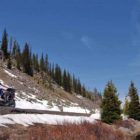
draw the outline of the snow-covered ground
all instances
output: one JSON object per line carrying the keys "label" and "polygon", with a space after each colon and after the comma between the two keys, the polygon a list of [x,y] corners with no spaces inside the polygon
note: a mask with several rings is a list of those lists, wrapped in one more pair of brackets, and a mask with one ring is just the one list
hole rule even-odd
{"label": "snow-covered ground", "polygon": [[[90,110],[81,107],[76,104],[77,105],[72,104],[68,106],[65,106],[61,105],[61,110],[55,103],[51,103],[51,105],[48,104],[50,103],[46,100],[40,100],[35,97],[35,95],[33,96],[34,95],[30,96],[28,94],[28,99],[27,97],[23,99],[17,96],[16,97],[16,108],[27,109],[34,109],[43,110],[58,111],[68,112],[81,113],[90,113]],[[29,99],[35,99],[35,101],[31,100],[33,101],[29,101]]]}
{"label": "snow-covered ground", "polygon": [[89,116],[91,117],[86,117],[70,116],[53,115],[47,114],[42,114],[44,115],[36,114],[7,114],[9,115],[4,115],[0,116],[0,126],[5,126],[9,124],[20,124],[26,126],[33,125],[35,123],[52,124],[51,125],[63,124],[64,122],[73,123],[80,123],[84,121],[90,122],[91,123],[95,122],[95,119],[97,119],[99,115],[100,114],[96,114]]}
{"label": "snow-covered ground", "polygon": [[82,99],[84,98],[80,95],[75,96],[80,99]]}
{"label": "snow-covered ground", "polygon": [[[50,106],[50,103],[46,100],[41,100],[37,99],[36,94],[36,93],[40,92],[34,87],[32,87],[28,86],[28,88],[33,90],[35,94],[34,95],[29,93],[28,94],[22,91],[21,90],[22,96],[23,97],[19,97],[19,95],[20,94],[16,93],[16,108],[27,109],[34,109],[43,110],[60,111],[66,112],[83,113],[90,113],[90,110],[89,110],[85,108],[80,107],[79,105],[75,103],[71,103],[67,106],[66,106],[63,104],[61,104],[58,108],[58,105],[52,102]],[[13,74],[9,71],[5,69],[4,68],[4,72],[11,77],[16,78],[17,78],[17,76]],[[5,86],[7,87],[9,86],[5,84],[4,81],[0,80],[0,83]],[[82,99],[82,96],[78,95],[80,96],[77,97]],[[61,101],[58,102],[67,102],[63,100]],[[6,87],[0,87],[4,89]],[[21,84],[23,84],[22,82]]]}
{"label": "snow-covered ground", "polygon": [[29,101],[29,99],[34,99],[30,97],[31,98],[24,98],[26,99],[19,98],[17,95],[16,100],[16,108],[27,109],[31,109],[44,110],[59,111],[60,111],[58,107],[59,106],[54,105],[52,106],[48,105],[48,101],[46,100],[41,100],[35,99],[35,101]]}
{"label": "snow-covered ground", "polygon": [[[27,109],[34,109],[43,110],[58,111],[68,112],[81,113],[90,113],[90,110],[89,110],[85,108],[83,108],[74,103],[70,103],[69,106],[63,105],[64,104],[60,105],[62,107],[58,107],[58,105],[52,102],[50,106],[50,103],[46,100],[41,100],[37,99],[36,95],[29,94],[27,95],[26,93],[22,92],[22,96],[25,98],[18,97],[18,93],[16,93],[16,108]],[[60,101],[58,102],[67,102],[64,100]]]}
{"label": "snow-covered ground", "polygon": [[[89,117],[70,116],[57,115],[43,114],[14,114],[0,115],[0,126],[4,126],[8,124],[20,124],[26,126],[27,126],[31,125],[35,123],[52,124],[54,125],[61,124],[64,122],[75,123],[79,123],[83,121],[94,122],[96,118],[97,119],[100,119],[100,112],[96,110],[95,113],[96,114],[93,114]],[[47,110],[54,111],[72,112],[77,113],[90,113],[90,110],[80,107],[78,104],[70,102],[69,105],[65,105],[63,104],[58,106],[57,104],[53,102],[49,103],[49,101],[45,100],[39,100],[36,95],[36,94],[38,91],[36,88],[32,87],[27,87],[31,89],[34,88],[34,92],[35,94],[26,93],[22,91],[21,92],[19,97],[19,93],[16,93],[16,99],[15,97],[16,103],[16,108],[29,109]],[[13,74],[6,70],[4,70],[6,74],[8,74],[10,77],[17,78],[17,76]],[[3,88],[8,87],[3,80],[0,79],[0,83],[5,86],[0,88]],[[67,102],[64,100],[58,101],[63,103]],[[78,98],[83,98],[80,96],[78,96]]]}
{"label": "snow-covered ground", "polygon": [[17,78],[17,76],[6,70],[3,71],[8,74],[10,77]]}
{"label": "snow-covered ground", "polygon": [[81,113],[89,113],[91,112],[87,109],[82,108],[78,106],[71,106],[67,107],[63,107],[63,112],[68,112]]}
{"label": "snow-covered ground", "polygon": [[[100,113],[97,109],[95,112],[95,114],[93,114],[89,117],[70,116],[57,115],[43,114],[14,114],[0,115],[0,126],[5,126],[9,124],[20,124],[26,126],[32,125],[35,123],[50,124],[52,125],[63,124],[63,122],[74,123],[80,123],[84,121],[86,121],[92,123],[96,120],[94,119],[100,119]],[[27,95],[25,96],[26,92],[25,94],[23,91],[24,99],[20,97],[16,96],[16,106],[17,108],[28,109],[48,110],[55,111],[60,111],[60,110],[57,105],[53,104],[50,106],[48,105],[48,101],[44,100],[41,100],[37,99],[35,95]],[[86,109],[80,107],[75,104],[71,104],[71,106],[63,107],[63,111],[66,112],[84,113],[90,113],[90,111]],[[28,101],[29,97],[31,99],[35,99],[35,101]],[[1,81],[1,82],[5,83],[2,81]],[[17,96],[17,93],[16,94]]]}

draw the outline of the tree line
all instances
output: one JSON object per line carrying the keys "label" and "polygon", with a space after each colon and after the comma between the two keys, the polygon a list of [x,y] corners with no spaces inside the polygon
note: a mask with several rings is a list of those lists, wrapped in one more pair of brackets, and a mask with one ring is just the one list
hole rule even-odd
{"label": "tree line", "polygon": [[104,122],[109,123],[109,124],[122,119],[122,114],[126,115],[129,118],[135,119],[140,121],[140,108],[139,95],[137,89],[134,84],[134,82],[131,82],[129,88],[127,97],[124,104],[123,108],[121,108],[121,101],[120,101],[118,96],[116,87],[115,86],[112,81],[109,81],[106,86],[104,91],[103,96],[101,107],[101,120]]}
{"label": "tree line", "polygon": [[27,74],[31,76],[34,76],[34,74],[41,73],[43,81],[44,81],[45,84],[45,79],[47,82],[47,77],[45,76],[46,74],[50,76],[53,81],[54,81],[60,86],[64,88],[64,90],[72,94],[72,93],[79,94],[83,96],[88,98],[93,99],[95,94],[99,95],[100,98],[101,96],[99,92],[97,92],[94,94],[87,90],[87,89],[84,84],[81,83],[80,79],[75,77],[75,75],[70,73],[70,72],[65,69],[63,70],[58,64],[50,63],[48,59],[48,55],[47,52],[44,56],[43,52],[40,58],[39,58],[38,54],[33,53],[28,43],[25,43],[25,44],[22,50],[21,50],[20,46],[16,40],[13,41],[11,37],[10,42],[8,42],[8,35],[5,28],[3,33],[1,45],[1,50],[2,50],[4,55],[4,59],[7,63],[7,66],[10,70],[14,64],[18,70],[22,71]]}

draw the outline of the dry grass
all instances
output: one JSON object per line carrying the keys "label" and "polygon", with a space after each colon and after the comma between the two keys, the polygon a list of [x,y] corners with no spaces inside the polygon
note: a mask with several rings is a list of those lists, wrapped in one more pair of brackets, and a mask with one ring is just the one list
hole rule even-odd
{"label": "dry grass", "polygon": [[126,128],[132,130],[133,130],[135,125],[136,125],[136,121],[132,119],[127,119],[129,120],[123,120],[117,121],[113,124],[118,128],[121,127]]}
{"label": "dry grass", "polygon": [[66,123],[62,126],[63,125],[54,126],[50,126],[38,124],[31,126],[27,128],[23,127],[15,127],[4,128],[0,129],[0,140],[127,140],[125,139],[129,140],[121,132],[117,130],[112,128],[112,127],[107,125],[100,122],[96,123],[97,124],[92,124],[85,122],[81,124],[70,124]]}

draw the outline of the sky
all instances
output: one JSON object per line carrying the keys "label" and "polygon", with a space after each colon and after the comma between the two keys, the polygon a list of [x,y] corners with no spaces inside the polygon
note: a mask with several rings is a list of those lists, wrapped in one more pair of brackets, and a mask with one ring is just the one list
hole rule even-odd
{"label": "sky", "polygon": [[84,84],[91,90],[95,88],[102,92],[109,80],[113,81],[118,90],[120,97],[123,98],[127,95],[130,81],[133,80],[140,93],[140,0],[19,0],[0,0],[0,33],[2,37],[2,34],[5,27],[7,29],[9,40],[11,36],[18,41],[22,48],[27,41],[29,43],[33,51],[34,52],[39,54],[43,53],[47,53],[51,62],[57,63],[63,68],[65,68],[79,77]]}

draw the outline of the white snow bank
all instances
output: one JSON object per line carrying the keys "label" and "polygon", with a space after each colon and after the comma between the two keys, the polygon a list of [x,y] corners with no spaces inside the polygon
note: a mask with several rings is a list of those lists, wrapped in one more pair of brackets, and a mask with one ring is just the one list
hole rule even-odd
{"label": "white snow bank", "polygon": [[[26,99],[22,99],[18,97],[16,97],[16,108],[27,109],[33,109],[44,110],[57,111],[61,111],[61,109],[55,104],[53,102],[51,106],[50,106],[47,100],[40,100],[35,97],[36,96],[32,96],[32,98],[31,97],[31,95],[30,98],[27,99],[34,99],[36,100],[34,101],[30,101],[25,98]],[[61,107],[63,111],[63,112],[67,112],[82,113],[90,113],[90,110],[82,108],[78,106],[70,106],[64,107],[66,106],[61,106]]]}
{"label": "white snow bank", "polygon": [[3,84],[4,84],[4,81],[0,79],[0,83]]}
{"label": "white snow bank", "polygon": [[101,119],[101,115],[100,111],[96,109],[94,114],[93,114],[89,117],[99,120]]}
{"label": "white snow bank", "polygon": [[16,108],[27,109],[31,109],[44,110],[59,111],[60,111],[58,107],[56,106],[49,106],[47,101],[46,100],[40,101],[42,100],[36,100],[36,102],[30,101],[32,102],[25,100],[27,99],[23,99],[16,97]]}
{"label": "white snow bank", "polygon": [[[83,108],[79,106],[78,105],[78,104],[71,103],[69,106],[60,105],[62,106],[59,108],[58,105],[52,102],[50,106],[49,102],[46,100],[41,100],[37,99],[36,95],[31,94],[27,94],[24,92],[22,92],[22,94],[24,98],[18,97],[18,93],[16,93],[16,108],[29,109],[47,110],[56,111],[62,111],[63,109],[63,112],[67,112],[82,113],[90,113],[90,110],[86,109],[87,108]],[[65,102],[64,99],[63,102]]]}
{"label": "white snow bank", "polygon": [[63,111],[65,112],[69,112],[82,113],[89,113],[91,112],[87,109],[82,108],[78,106],[71,106],[69,107],[63,107]]}
{"label": "white snow bank", "polygon": [[80,99],[82,99],[84,98],[80,95],[75,96]]}
{"label": "white snow bank", "polygon": [[4,81],[0,79],[0,88],[7,90],[6,89],[9,87],[6,85],[4,85]]}
{"label": "white snow bank", "polygon": [[20,124],[26,126],[33,125],[35,123],[52,124],[51,125],[63,124],[63,122],[74,123],[80,123],[84,121],[90,122],[91,123],[95,122],[95,119],[93,115],[89,117],[85,117],[73,116],[64,116],[58,115],[42,114],[44,115],[36,114],[7,114],[9,115],[4,115],[0,116],[0,126],[3,126],[9,124]]}
{"label": "white snow bank", "polygon": [[4,70],[5,74],[6,72],[10,77],[17,78],[17,76],[13,74],[6,70]]}

